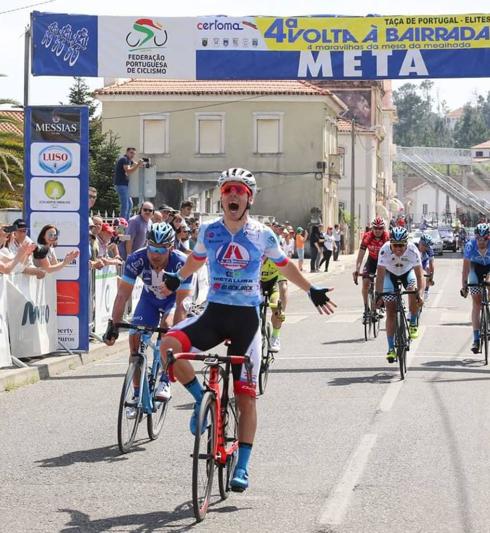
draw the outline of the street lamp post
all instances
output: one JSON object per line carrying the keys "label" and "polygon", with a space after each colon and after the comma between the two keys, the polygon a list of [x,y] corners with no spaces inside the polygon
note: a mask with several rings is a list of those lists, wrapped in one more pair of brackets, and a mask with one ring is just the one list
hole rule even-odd
{"label": "street lamp post", "polygon": [[355,118],[352,118],[351,123],[351,180],[350,203],[350,244],[349,248],[351,255],[355,250],[355,183]]}

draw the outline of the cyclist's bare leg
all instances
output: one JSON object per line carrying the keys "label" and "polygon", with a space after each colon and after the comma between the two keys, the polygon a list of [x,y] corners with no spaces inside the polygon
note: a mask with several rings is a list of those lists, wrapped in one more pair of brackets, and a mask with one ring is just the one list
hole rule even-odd
{"label": "cyclist's bare leg", "polygon": [[[140,336],[139,332],[134,334],[130,334],[129,336],[130,358],[134,354],[138,354],[140,347]],[[133,388],[138,388],[140,384],[140,371],[138,367],[133,376]]]}
{"label": "cyclist's bare leg", "polygon": [[[174,368],[174,374],[177,380],[182,384],[186,384],[192,381],[195,377],[195,372],[190,362],[183,360],[175,361]],[[160,347],[162,362],[165,366],[166,360],[166,356],[167,350],[172,349],[174,353],[178,353],[182,352],[182,344],[174,337],[164,337],[161,342]]]}
{"label": "cyclist's bare leg", "polygon": [[473,294],[472,297],[472,321],[473,331],[478,331],[480,328],[480,324],[481,302],[481,294]]}
{"label": "cyclist's bare leg", "polygon": [[411,316],[411,317],[416,316],[418,315],[419,309],[419,304],[416,297],[416,294],[409,294],[408,296],[409,304],[409,308]]}
{"label": "cyclist's bare leg", "polygon": [[252,444],[254,440],[257,425],[256,398],[246,394],[238,394],[237,397],[239,413],[238,430],[238,437],[240,442],[244,442]]}
{"label": "cyclist's bare leg", "polygon": [[368,306],[368,295],[370,282],[369,278],[363,278],[362,281],[362,287],[361,291],[364,304],[364,308],[365,310]]}
{"label": "cyclist's bare leg", "polygon": [[283,280],[278,282],[280,297],[280,299],[282,307],[282,312],[285,313],[288,301],[288,284],[287,280]]}

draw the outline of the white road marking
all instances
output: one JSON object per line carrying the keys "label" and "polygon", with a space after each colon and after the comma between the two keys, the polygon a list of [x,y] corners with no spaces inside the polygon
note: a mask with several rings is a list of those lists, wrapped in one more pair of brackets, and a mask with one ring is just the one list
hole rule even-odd
{"label": "white road marking", "polygon": [[354,488],[358,482],[366,466],[370,454],[376,442],[377,438],[376,434],[369,433],[364,435],[357,448],[351,456],[340,480],[333,491],[328,498],[321,513],[320,522],[321,525],[337,525],[341,523],[345,514]]}

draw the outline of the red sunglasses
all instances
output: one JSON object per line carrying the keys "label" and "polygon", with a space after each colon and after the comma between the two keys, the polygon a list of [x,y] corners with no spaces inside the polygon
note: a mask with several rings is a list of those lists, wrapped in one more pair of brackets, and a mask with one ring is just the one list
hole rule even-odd
{"label": "red sunglasses", "polygon": [[221,189],[221,193],[223,194],[227,194],[234,193],[238,195],[242,195],[245,194],[251,195],[251,191],[250,190],[246,185],[242,184],[225,184]]}

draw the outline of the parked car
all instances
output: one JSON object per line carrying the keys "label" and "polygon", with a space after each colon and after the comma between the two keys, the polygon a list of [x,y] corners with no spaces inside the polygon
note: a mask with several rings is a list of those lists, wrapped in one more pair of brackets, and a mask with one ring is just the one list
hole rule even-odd
{"label": "parked car", "polygon": [[443,241],[443,250],[450,250],[456,253],[457,249],[457,241],[456,237],[452,228],[448,226],[449,227],[439,227],[438,230],[441,237]]}
{"label": "parked car", "polygon": [[442,256],[443,254],[443,241],[437,229],[427,229],[424,231],[417,230],[409,234],[409,240],[417,245],[422,234],[423,233],[428,234],[432,239],[433,243],[432,247],[435,255]]}

